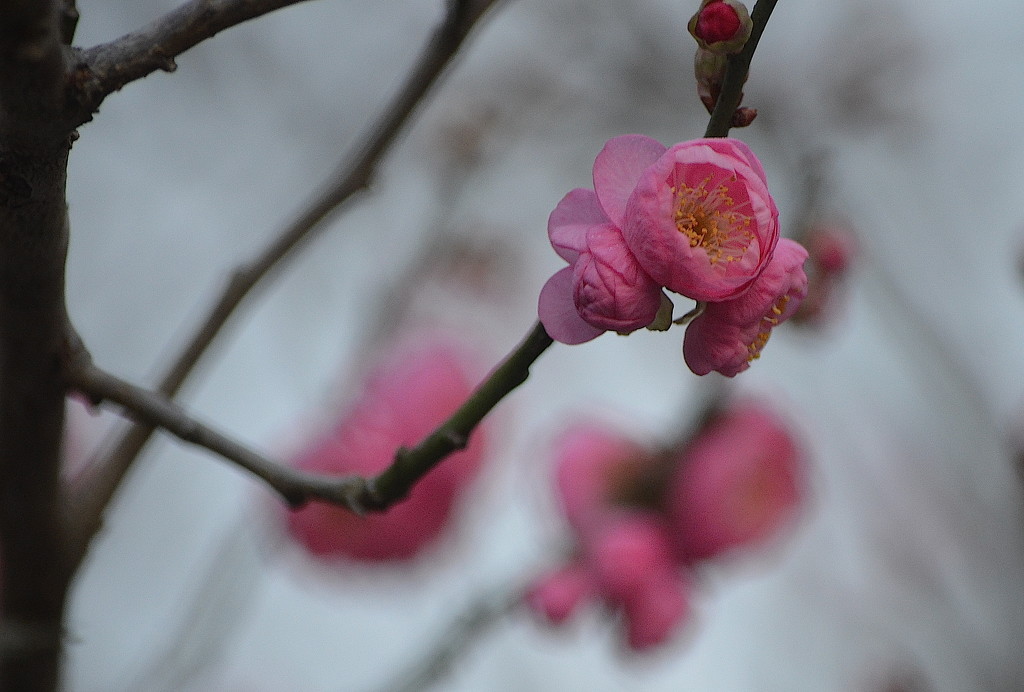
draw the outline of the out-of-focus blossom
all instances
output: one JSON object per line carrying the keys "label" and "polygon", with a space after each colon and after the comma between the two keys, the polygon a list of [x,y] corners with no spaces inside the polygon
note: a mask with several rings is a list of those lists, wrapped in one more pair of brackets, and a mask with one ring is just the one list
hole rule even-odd
{"label": "out-of-focus blossom", "polygon": [[850,232],[840,226],[835,225],[825,226],[812,226],[804,235],[804,242],[809,253],[808,270],[808,287],[807,296],[793,317],[794,321],[814,325],[821,325],[829,321],[836,313],[841,303],[843,285],[854,261],[856,253],[855,243]]}
{"label": "out-of-focus blossom", "polygon": [[682,559],[689,562],[714,558],[736,548],[760,544],[778,533],[779,529],[792,519],[802,499],[802,461],[797,445],[786,428],[773,412],[759,404],[747,402],[724,413],[698,434],[684,450],[670,485],[668,504],[672,537]]}
{"label": "out-of-focus blossom", "polygon": [[[293,462],[297,469],[330,474],[377,474],[391,464],[398,447],[415,445],[447,418],[463,403],[472,390],[469,360],[459,345],[430,339],[420,343],[408,343],[392,352],[370,375],[361,394],[334,429],[308,446]],[[477,428],[465,449],[449,456],[417,483],[407,498],[382,513],[359,517],[344,509],[323,503],[313,503],[288,515],[289,533],[313,554],[322,557],[348,557],[363,560],[410,559],[437,538],[450,519],[459,494],[474,477],[483,461],[486,430]]]}
{"label": "out-of-focus blossom", "polygon": [[572,563],[545,575],[532,585],[526,596],[526,600],[530,608],[544,617],[553,624],[560,624],[567,620],[578,608],[586,600],[596,593],[596,586],[590,572],[582,564]]}
{"label": "out-of-focus blossom", "polygon": [[554,455],[557,491],[564,515],[572,527],[581,534],[587,533],[604,519],[609,507],[618,503],[616,499],[623,489],[617,487],[616,478],[626,482],[642,474],[650,461],[650,450],[600,424],[582,423],[567,428],[555,443]]}
{"label": "out-of-focus blossom", "polygon": [[771,259],[779,236],[778,210],[769,192],[763,168],[749,147],[737,139],[711,138],[682,142],[668,149],[642,173],[628,202],[623,230],[626,242],[646,272],[662,286],[697,301],[720,301],[732,299],[746,291]]}
{"label": "out-of-focus blossom", "polygon": [[528,592],[526,604],[553,625],[563,623],[587,601],[598,601],[622,617],[625,641],[632,650],[643,650],[668,641],[691,618],[690,597],[698,575],[691,570],[696,562],[715,558],[735,548],[756,546],[774,535],[795,511],[800,500],[801,459],[786,428],[762,405],[747,402],[717,414],[680,448],[661,452],[652,451],[597,424],[581,424],[568,429],[556,445],[557,486],[562,508],[574,533],[575,548],[566,564],[539,578]]}
{"label": "out-of-focus blossom", "polygon": [[684,359],[692,371],[699,375],[715,371],[731,377],[748,368],[751,361],[759,357],[774,328],[792,316],[807,293],[807,278],[802,266],[808,254],[801,245],[788,239],[783,239],[779,243],[772,260],[747,292],[733,300],[709,303],[703,312],[690,323],[684,338]]}
{"label": "out-of-focus blossom", "polygon": [[752,31],[753,24],[746,7],[736,0],[703,0],[700,9],[689,21],[688,30],[702,49],[722,54],[738,53],[749,38]]}
{"label": "out-of-focus blossom", "polygon": [[675,634],[680,625],[688,620],[691,614],[689,585],[687,580],[676,571],[670,572],[663,570],[649,576],[638,590],[623,602],[623,612],[625,617],[627,644],[632,650],[642,651],[666,642]]}

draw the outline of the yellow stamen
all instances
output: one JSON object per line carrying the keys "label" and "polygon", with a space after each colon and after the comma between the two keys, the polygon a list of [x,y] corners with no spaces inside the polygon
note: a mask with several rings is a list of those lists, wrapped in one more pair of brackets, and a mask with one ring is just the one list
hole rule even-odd
{"label": "yellow stamen", "polygon": [[762,350],[770,338],[772,328],[779,323],[778,317],[782,315],[786,306],[790,299],[789,295],[783,295],[773,304],[770,311],[761,319],[761,328],[751,343],[747,345],[748,352],[747,363],[759,358]]}
{"label": "yellow stamen", "polygon": [[[682,183],[672,189],[676,196],[674,219],[677,229],[688,237],[691,248],[703,248],[712,266],[721,261],[728,263],[737,261],[744,256],[754,237],[750,229],[752,218],[737,211],[735,200],[729,195],[729,188],[724,184],[708,189],[713,177],[708,175],[695,188]],[[730,181],[735,182],[737,176],[731,176]]]}

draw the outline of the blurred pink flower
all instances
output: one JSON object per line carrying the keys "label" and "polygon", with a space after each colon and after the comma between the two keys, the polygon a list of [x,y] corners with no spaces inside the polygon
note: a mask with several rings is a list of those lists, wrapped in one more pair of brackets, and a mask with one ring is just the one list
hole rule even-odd
{"label": "blurred pink flower", "polygon": [[624,616],[627,644],[637,651],[664,642],[688,617],[688,591],[684,586],[663,514],[651,507],[631,506],[625,498],[634,494],[634,482],[649,473],[656,462],[653,453],[597,424],[581,424],[567,430],[556,446],[557,484],[562,507],[577,538],[578,552],[566,567],[559,568],[539,579],[528,593],[527,605],[554,625],[566,620],[584,599],[595,597]]}
{"label": "blurred pink flower", "polygon": [[555,443],[556,475],[557,489],[563,512],[571,526],[579,533],[586,533],[602,521],[610,506],[615,505],[616,479],[627,481],[638,473],[632,466],[647,464],[651,453],[634,442],[597,423],[580,423],[566,429]]}
{"label": "blurred pink flower", "polygon": [[[456,410],[472,391],[467,354],[455,344],[429,340],[423,343],[410,342],[394,350],[370,375],[361,394],[334,429],[301,452],[293,464],[302,470],[333,474],[376,474],[389,466],[398,447],[416,444]],[[486,429],[477,428],[465,450],[454,453],[424,477],[411,491],[409,497],[382,513],[360,517],[344,509],[323,503],[313,503],[288,515],[290,533],[312,553],[322,557],[345,556],[362,560],[386,560],[411,558],[436,539],[449,520],[458,496],[475,475],[483,461]]]}
{"label": "blurred pink flower", "polygon": [[556,625],[563,623],[577,610],[582,603],[595,594],[596,590],[592,574],[580,563],[570,563],[543,576],[532,585],[526,596],[526,602],[533,611],[541,615],[549,622]]}
{"label": "blurred pink flower", "polygon": [[855,242],[850,232],[839,226],[813,226],[806,234],[805,243],[812,263],[828,274],[840,274],[848,271],[856,254]]}
{"label": "blurred pink flower", "polygon": [[703,375],[713,371],[731,377],[748,368],[751,361],[758,358],[769,338],[773,328],[785,321],[796,311],[807,292],[807,278],[802,266],[808,254],[801,245],[788,239],[782,239],[768,265],[746,292],[732,300],[708,303],[703,312],[690,323],[684,337],[683,354],[688,367],[696,374]]}
{"label": "blurred pink flower", "polygon": [[625,241],[645,271],[660,285],[697,301],[720,301],[732,299],[746,291],[771,259],[779,236],[778,211],[768,189],[764,170],[748,146],[739,140],[724,138],[685,141],[669,148],[652,164],[643,170],[629,199],[623,229]]}
{"label": "blurred pink flower", "polygon": [[647,581],[656,574],[676,572],[672,548],[667,535],[667,527],[662,517],[656,512],[641,510],[625,511],[606,508],[607,517],[604,522],[582,537],[585,543],[585,552],[593,574],[602,594],[613,601],[623,603],[627,601],[636,593],[645,589]]}
{"label": "blurred pink flower", "polygon": [[683,452],[669,489],[667,502],[672,536],[682,560],[689,562],[713,558],[740,547],[752,547],[774,536],[794,515],[802,499],[801,474],[802,460],[795,442],[782,422],[768,409],[756,403],[748,402],[724,412],[693,439]]}
{"label": "blurred pink flower", "polygon": [[681,577],[677,569],[671,572],[661,571],[650,575],[641,588],[632,594],[623,604],[623,611],[626,622],[627,645],[634,651],[641,651],[664,643],[674,636],[681,623],[688,621],[691,616],[689,582]]}
{"label": "blurred pink flower", "polygon": [[804,241],[809,253],[808,270],[808,289],[807,296],[794,316],[794,321],[820,326],[836,317],[841,305],[843,283],[854,261],[856,250],[852,234],[841,225],[830,226],[816,225],[806,231]]}
{"label": "blurred pink flower", "polygon": [[600,600],[608,610],[621,614],[627,646],[636,651],[664,643],[691,619],[690,598],[696,575],[692,569],[695,562],[715,558],[735,548],[755,546],[776,534],[782,525],[793,516],[802,498],[800,481],[802,460],[788,431],[770,411],[757,403],[744,403],[713,414],[709,422],[677,451],[652,452],[598,424],[577,424],[564,433],[555,448],[558,495],[576,541],[568,563],[539,578],[527,594],[526,605],[554,625],[564,622],[587,600]]}

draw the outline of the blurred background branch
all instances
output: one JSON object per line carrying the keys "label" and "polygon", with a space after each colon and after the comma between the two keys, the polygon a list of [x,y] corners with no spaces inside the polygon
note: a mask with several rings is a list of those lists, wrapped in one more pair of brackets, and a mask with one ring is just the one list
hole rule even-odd
{"label": "blurred background branch", "polygon": [[[343,162],[294,220],[253,260],[233,272],[220,297],[161,379],[156,391],[166,396],[173,397],[242,302],[292,251],[308,242],[324,229],[345,202],[369,185],[377,165],[461,47],[473,28],[495,2],[491,0],[459,0],[449,3],[447,11],[399,92],[371,127],[360,148]],[[87,542],[101,524],[102,513],[153,432],[152,425],[136,424],[110,445],[108,454],[94,461],[81,480],[78,500],[81,511],[79,525]]]}

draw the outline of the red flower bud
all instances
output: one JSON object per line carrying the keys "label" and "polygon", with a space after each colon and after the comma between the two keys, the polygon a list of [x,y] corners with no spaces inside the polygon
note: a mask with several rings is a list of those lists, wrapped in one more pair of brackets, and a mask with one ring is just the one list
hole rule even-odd
{"label": "red flower bud", "polygon": [[695,35],[709,44],[729,40],[734,37],[740,26],[740,20],[736,10],[724,2],[718,1],[708,5],[699,12],[694,31]]}
{"label": "red flower bud", "polygon": [[721,54],[729,54],[738,53],[749,38],[752,28],[752,22],[745,6],[737,0],[703,0],[700,9],[691,19],[687,28],[697,41],[700,47]]}

